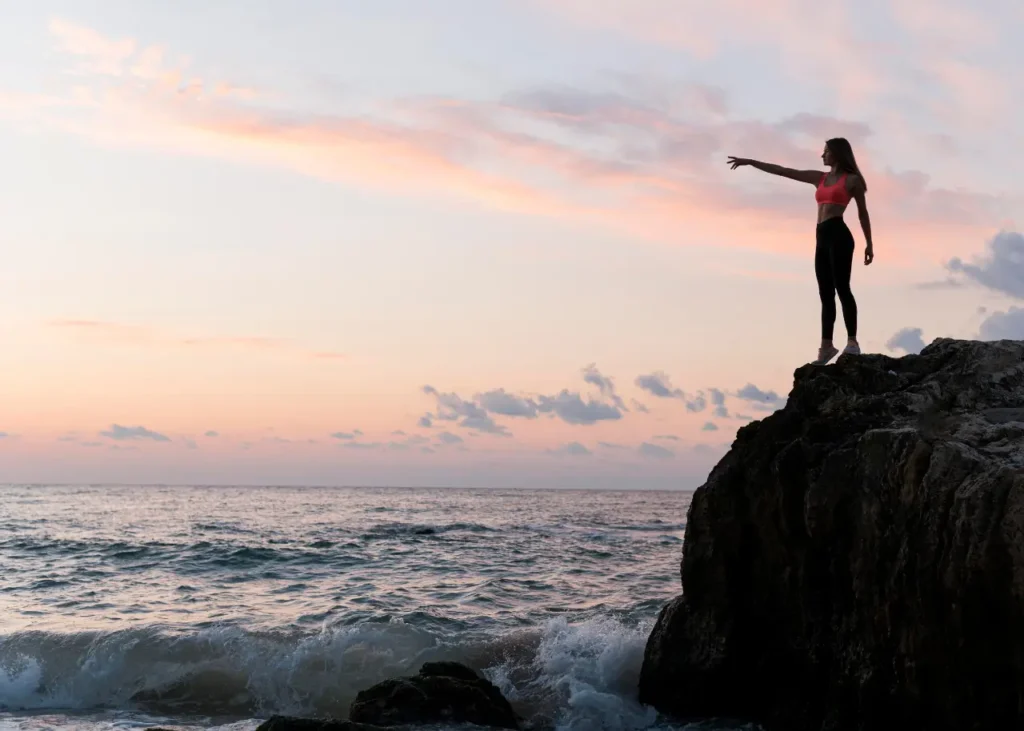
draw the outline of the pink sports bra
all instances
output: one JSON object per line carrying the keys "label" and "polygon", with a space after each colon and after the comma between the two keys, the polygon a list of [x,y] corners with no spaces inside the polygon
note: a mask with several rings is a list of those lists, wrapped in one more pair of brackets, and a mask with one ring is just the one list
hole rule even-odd
{"label": "pink sports bra", "polygon": [[851,197],[846,188],[846,180],[847,174],[843,173],[835,183],[825,187],[824,182],[827,177],[827,173],[823,174],[815,193],[815,199],[818,204],[829,204],[845,206],[850,202]]}

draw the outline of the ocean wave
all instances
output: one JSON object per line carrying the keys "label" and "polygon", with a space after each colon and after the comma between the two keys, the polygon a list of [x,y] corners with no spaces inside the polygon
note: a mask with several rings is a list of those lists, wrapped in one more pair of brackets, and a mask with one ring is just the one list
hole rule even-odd
{"label": "ocean wave", "polygon": [[357,692],[387,678],[417,672],[423,661],[454,660],[478,669],[500,687],[520,713],[539,727],[563,731],[651,729],[658,721],[656,712],[635,702],[635,689],[649,626],[605,616],[574,624],[561,616],[541,626],[497,634],[468,631],[457,623],[446,625],[438,618],[423,617],[331,627],[312,634],[293,631],[253,632],[224,626],[176,634],[161,628],[68,634],[26,631],[0,637],[0,710],[10,711],[126,709],[159,714],[250,717],[265,717],[275,714],[344,718]]}
{"label": "ocean wave", "polygon": [[684,531],[686,527],[686,522],[672,522],[659,519],[655,519],[642,523],[631,523],[609,522],[598,520],[593,520],[580,523],[581,526],[606,530],[634,532],[659,532],[663,533]]}
{"label": "ocean wave", "polygon": [[426,524],[395,522],[373,525],[362,537],[366,539],[391,538],[402,538],[410,536],[430,536],[456,532],[481,534],[498,532],[498,529],[483,524],[475,523],[458,522],[445,524]]}
{"label": "ocean wave", "polygon": [[[326,549],[334,549],[333,554],[342,554],[348,549],[360,549],[359,543],[324,540],[317,540],[305,545],[290,545],[284,542],[259,541],[251,543],[233,540],[204,540],[175,543],[148,541],[143,543],[103,540],[86,541],[42,538],[22,538],[0,542],[0,550],[11,553],[60,558],[71,557],[96,563],[108,562],[120,570],[127,564],[157,560],[167,563],[189,564],[194,567],[231,567],[244,568],[267,563],[316,562],[324,558]],[[333,555],[331,559],[336,560],[345,556]]]}

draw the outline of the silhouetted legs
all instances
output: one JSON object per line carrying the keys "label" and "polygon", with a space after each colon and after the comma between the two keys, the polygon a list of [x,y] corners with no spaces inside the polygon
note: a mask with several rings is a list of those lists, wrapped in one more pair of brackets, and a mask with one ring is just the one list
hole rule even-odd
{"label": "silhouetted legs", "polygon": [[831,346],[837,312],[834,298],[838,295],[850,344],[856,343],[857,327],[857,306],[850,285],[854,247],[854,240],[851,232],[840,217],[835,217],[818,224],[816,232],[815,268],[822,308],[821,313],[821,325],[822,347]]}

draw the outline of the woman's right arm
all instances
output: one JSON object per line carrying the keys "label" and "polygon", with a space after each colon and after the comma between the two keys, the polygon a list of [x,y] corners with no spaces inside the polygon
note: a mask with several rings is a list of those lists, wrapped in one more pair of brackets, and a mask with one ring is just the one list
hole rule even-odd
{"label": "woman's right arm", "polygon": [[733,170],[741,166],[748,165],[767,173],[818,186],[825,172],[810,170],[797,170],[755,160],[729,156],[728,163]]}

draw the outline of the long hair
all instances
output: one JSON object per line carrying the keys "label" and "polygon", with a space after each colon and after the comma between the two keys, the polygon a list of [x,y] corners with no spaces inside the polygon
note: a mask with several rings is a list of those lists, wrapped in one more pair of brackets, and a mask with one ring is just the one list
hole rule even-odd
{"label": "long hair", "polygon": [[826,141],[826,144],[835,162],[838,169],[844,172],[858,175],[864,183],[864,189],[867,190],[866,182],[858,166],[850,143],[846,138],[836,137]]}

